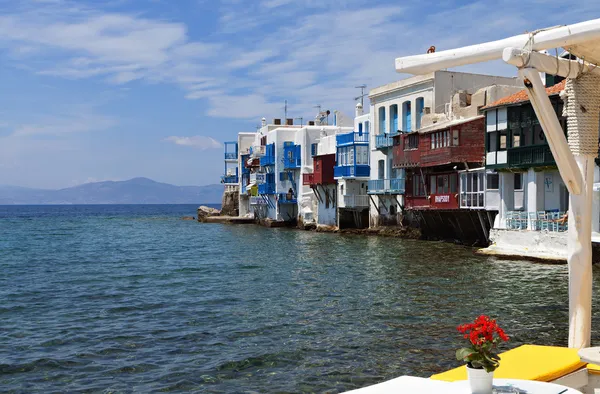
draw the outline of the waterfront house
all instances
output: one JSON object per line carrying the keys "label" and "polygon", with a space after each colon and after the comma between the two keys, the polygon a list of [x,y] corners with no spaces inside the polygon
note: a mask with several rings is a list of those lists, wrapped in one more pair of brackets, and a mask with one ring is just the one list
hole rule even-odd
{"label": "waterfront house", "polygon": [[368,227],[369,209],[367,190],[370,173],[369,146],[369,138],[372,121],[371,114],[363,114],[362,104],[357,104],[353,130],[336,135],[336,164],[334,168],[334,177],[337,182],[337,198],[338,203],[337,214],[337,228],[363,228]]}
{"label": "waterfront house", "polygon": [[[370,199],[370,226],[395,225],[402,219],[402,211],[406,186],[405,168],[393,165],[393,149],[394,138],[400,134],[417,132],[426,125],[425,117],[429,117],[433,123],[452,119],[452,105],[451,100],[454,93],[461,91],[465,99],[483,87],[492,85],[517,86],[521,84],[517,78],[513,78],[444,71],[439,71],[425,75],[412,77],[370,90],[371,111],[373,123],[370,145],[370,162],[373,166],[370,177],[368,192]],[[418,144],[417,133],[406,143]]]}
{"label": "waterfront house", "polygon": [[250,214],[250,197],[252,194],[252,188],[256,186],[256,182],[250,182],[252,162],[250,159],[250,149],[255,138],[255,133],[247,132],[238,133],[238,158],[237,163],[239,176],[239,193],[238,197],[239,201],[238,205],[239,209],[239,216],[243,217]]}
{"label": "waterfront house", "polygon": [[221,178],[221,183],[225,184],[225,192],[234,192],[239,190],[238,156],[238,143],[235,141],[230,141],[228,142],[224,142],[224,174]]}
{"label": "waterfront house", "polygon": [[299,225],[304,226],[308,225],[333,227],[337,225],[337,210],[338,206],[337,185],[334,175],[334,169],[336,161],[336,135],[352,132],[353,128],[348,126],[348,118],[336,111],[333,126],[323,125],[315,127],[307,127],[298,132],[297,141],[305,147],[302,159],[302,187],[301,198],[298,202],[299,206]]}

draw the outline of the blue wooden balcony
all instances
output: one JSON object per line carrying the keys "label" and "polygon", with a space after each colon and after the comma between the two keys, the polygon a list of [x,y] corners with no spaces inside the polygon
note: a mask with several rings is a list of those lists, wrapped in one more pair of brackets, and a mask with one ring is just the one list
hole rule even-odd
{"label": "blue wooden balcony", "polygon": [[242,174],[248,174],[250,173],[250,169],[246,166],[246,164],[249,158],[249,155],[242,155],[241,158],[242,164],[241,168],[242,170]]}
{"label": "blue wooden balcony", "polygon": [[334,178],[349,177],[370,177],[370,165],[349,165],[347,166],[334,166]]}
{"label": "blue wooden balcony", "polygon": [[369,180],[368,185],[368,194],[405,194],[405,178],[396,178],[394,179],[385,179]]}
{"label": "blue wooden balcony", "polygon": [[375,137],[375,148],[378,149],[387,149],[392,147],[393,145],[393,137],[399,133],[389,133],[391,134],[387,134],[377,135]]}
{"label": "blue wooden balcony", "polygon": [[275,163],[275,157],[273,156],[263,156],[261,157],[260,158],[260,165],[263,166],[267,166],[274,165]]}
{"label": "blue wooden balcony", "polygon": [[349,133],[345,133],[336,135],[336,145],[338,146],[358,144],[369,144],[369,133],[361,132],[351,132]]}
{"label": "blue wooden balcony", "polygon": [[275,184],[271,183],[264,183],[258,185],[258,193],[261,194],[275,194]]}
{"label": "blue wooden balcony", "polygon": [[288,141],[289,142],[284,142],[284,169],[296,169],[301,167],[301,146]]}
{"label": "blue wooden balcony", "polygon": [[292,195],[288,195],[288,193],[279,193],[278,195],[278,199],[277,199],[280,204],[297,204],[297,199]]}
{"label": "blue wooden balcony", "polygon": [[224,151],[224,156],[225,160],[237,160],[238,156],[238,146],[237,142],[225,142],[224,145],[225,150]]}
{"label": "blue wooden balcony", "polygon": [[222,183],[227,184],[238,184],[239,180],[239,179],[237,175],[229,175],[227,176],[223,176],[221,177]]}

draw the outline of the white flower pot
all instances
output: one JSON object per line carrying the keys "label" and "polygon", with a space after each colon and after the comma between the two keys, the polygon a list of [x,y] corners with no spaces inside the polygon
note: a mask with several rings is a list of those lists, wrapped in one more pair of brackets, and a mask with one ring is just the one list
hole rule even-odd
{"label": "white flower pot", "polygon": [[486,372],[485,369],[476,369],[470,368],[467,364],[467,374],[472,394],[492,394],[493,382],[493,372]]}

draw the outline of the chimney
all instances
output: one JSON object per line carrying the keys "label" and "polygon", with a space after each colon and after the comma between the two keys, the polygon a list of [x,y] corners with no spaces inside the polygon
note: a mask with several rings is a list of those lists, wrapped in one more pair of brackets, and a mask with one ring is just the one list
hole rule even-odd
{"label": "chimney", "polygon": [[315,125],[315,121],[308,121],[308,126],[314,126]]}
{"label": "chimney", "polygon": [[266,118],[263,117],[261,121],[262,128],[263,126],[264,128],[267,124]]}
{"label": "chimney", "polygon": [[362,116],[364,112],[363,111],[363,107],[361,103],[360,102],[356,104],[355,115],[357,117]]}
{"label": "chimney", "polygon": [[295,123],[294,122],[292,118],[288,118],[287,120],[286,118],[286,125],[291,126]]}
{"label": "chimney", "polygon": [[276,125],[281,125],[281,119],[278,118],[274,118],[273,120],[273,124]]}

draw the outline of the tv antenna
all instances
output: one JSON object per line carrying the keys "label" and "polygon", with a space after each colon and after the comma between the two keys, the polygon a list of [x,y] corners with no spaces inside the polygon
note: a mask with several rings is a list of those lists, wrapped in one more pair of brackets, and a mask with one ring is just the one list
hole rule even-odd
{"label": "tv antenna", "polygon": [[288,110],[287,112],[288,109],[287,100],[285,100],[284,111],[285,115],[284,117],[284,121],[287,121],[287,114]]}
{"label": "tv antenna", "polygon": [[360,99],[361,100],[361,104],[364,108],[364,97],[368,95],[369,94],[365,94],[364,91],[366,89],[367,85],[366,84],[362,84],[358,86],[354,86],[356,87],[354,88],[361,89],[361,95],[357,97],[354,98],[355,101]]}
{"label": "tv antenna", "polygon": [[299,118],[300,122],[300,125],[302,128],[303,124],[303,117],[296,117],[298,118],[294,118],[294,120],[298,120]]}

